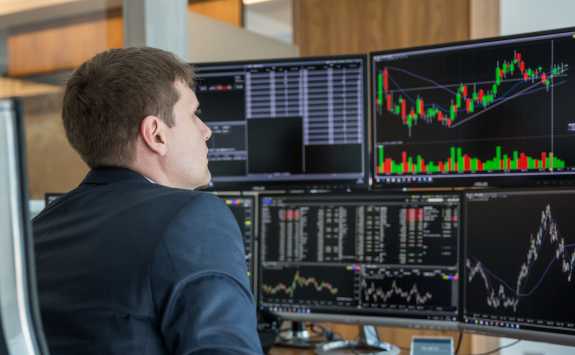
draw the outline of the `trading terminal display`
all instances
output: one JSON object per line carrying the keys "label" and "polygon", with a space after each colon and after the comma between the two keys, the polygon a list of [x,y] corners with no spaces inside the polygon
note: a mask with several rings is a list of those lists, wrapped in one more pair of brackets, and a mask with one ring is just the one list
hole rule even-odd
{"label": "trading terminal display", "polygon": [[470,42],[372,54],[371,78],[372,114],[374,142],[372,161],[375,186],[436,185],[446,186],[495,185],[531,185],[546,181],[567,180],[574,181],[575,169],[575,111],[572,104],[575,81],[572,77],[575,66],[575,39],[573,30],[543,34],[533,34],[493,40]]}
{"label": "trading terminal display", "polygon": [[575,297],[575,224],[573,218],[573,206],[575,202],[575,190],[506,191],[467,193],[465,197],[465,220],[463,290],[463,322],[474,327],[507,330],[549,332],[560,334],[575,335],[575,309],[572,304]]}
{"label": "trading terminal display", "polygon": [[367,183],[367,141],[366,132],[367,118],[366,91],[366,58],[361,56],[319,59],[292,59],[288,60],[201,64],[195,65],[197,80],[196,92],[201,106],[201,118],[212,130],[208,156],[213,185],[217,188],[242,183],[266,185],[271,183],[290,184],[300,183],[307,184],[315,183],[356,185]]}
{"label": "trading terminal display", "polygon": [[260,251],[258,289],[260,303],[262,307],[278,312],[296,313],[349,314],[379,317],[395,317],[434,320],[456,321],[458,305],[459,269],[458,270],[460,208],[458,195],[385,195],[351,194],[303,195],[265,195],[260,197]]}
{"label": "trading terminal display", "polygon": [[248,274],[252,283],[254,279],[254,269],[256,261],[255,250],[255,225],[256,221],[255,214],[255,196],[243,196],[218,194],[218,197],[221,198],[230,209],[234,216],[237,222],[243,237],[247,266]]}

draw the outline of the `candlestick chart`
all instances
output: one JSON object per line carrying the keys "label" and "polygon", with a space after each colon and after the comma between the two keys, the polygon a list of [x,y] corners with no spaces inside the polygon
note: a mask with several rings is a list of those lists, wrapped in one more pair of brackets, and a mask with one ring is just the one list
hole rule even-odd
{"label": "candlestick chart", "polygon": [[[391,78],[397,89],[390,88],[390,71],[404,72],[408,75],[418,77],[415,73],[407,72],[399,68],[385,66],[382,71],[377,74],[377,91],[376,102],[379,113],[385,111],[401,119],[401,124],[409,129],[420,124],[431,124],[436,123],[448,128],[463,124],[468,120],[475,118],[496,104],[501,104],[514,98],[543,90],[547,92],[558,83],[560,79],[566,77],[569,67],[566,63],[553,64],[550,68],[536,67],[529,67],[526,63],[521,52],[514,51],[512,59],[496,63],[493,80],[481,82],[462,83],[454,88],[450,85],[437,84],[436,89],[445,91],[451,97],[447,105],[434,102],[428,103],[422,94],[410,95]],[[504,91],[501,86],[505,81],[514,83],[508,90]],[[432,79],[423,78],[420,80],[433,82]]]}
{"label": "candlestick chart", "polygon": [[534,174],[545,176],[572,172],[575,165],[575,113],[570,96],[575,90],[573,71],[575,63],[575,40],[570,36],[552,39],[538,39],[515,42],[503,41],[487,45],[449,46],[390,55],[374,55],[372,63],[372,111],[374,134],[373,160],[376,184],[387,177],[426,176],[442,177],[515,176]]}

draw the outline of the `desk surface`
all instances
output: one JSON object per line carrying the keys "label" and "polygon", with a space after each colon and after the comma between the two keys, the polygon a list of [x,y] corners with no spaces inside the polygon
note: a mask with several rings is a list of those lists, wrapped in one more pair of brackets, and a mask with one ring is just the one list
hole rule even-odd
{"label": "desk surface", "polygon": [[[379,335],[382,340],[393,344],[402,348],[408,348],[411,342],[411,338],[415,335],[422,336],[448,336],[453,337],[455,343],[457,342],[459,333],[454,331],[437,331],[416,329],[404,328],[398,328],[378,327],[378,331]],[[341,337],[345,339],[356,339],[359,335],[359,326],[331,323],[321,323],[323,326],[328,328]],[[271,355],[311,355],[315,353],[312,349],[303,349],[274,346],[269,353]],[[471,353],[471,334],[464,335],[460,353],[465,354]],[[402,350],[400,355],[409,355],[408,351]],[[490,349],[494,347],[488,347],[485,349]]]}
{"label": "desk surface", "polygon": [[273,347],[269,353],[267,354],[272,355],[312,355],[314,354],[313,350],[301,349],[294,348],[278,347]]}

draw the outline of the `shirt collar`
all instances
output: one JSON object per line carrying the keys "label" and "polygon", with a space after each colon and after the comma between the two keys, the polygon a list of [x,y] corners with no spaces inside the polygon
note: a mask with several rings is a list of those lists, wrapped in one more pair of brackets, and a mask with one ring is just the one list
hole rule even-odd
{"label": "shirt collar", "polygon": [[149,182],[154,183],[152,180],[134,171],[127,168],[121,167],[99,167],[91,170],[89,172],[82,182],[82,184],[108,184],[123,181],[145,182]]}

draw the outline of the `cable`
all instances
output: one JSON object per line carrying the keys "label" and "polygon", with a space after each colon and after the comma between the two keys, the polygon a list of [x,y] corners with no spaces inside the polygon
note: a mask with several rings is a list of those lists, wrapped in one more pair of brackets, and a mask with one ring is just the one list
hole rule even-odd
{"label": "cable", "polygon": [[457,344],[455,352],[455,355],[458,355],[462,344],[463,338],[463,331],[461,330],[460,329],[459,334]]}
{"label": "cable", "polygon": [[503,349],[511,347],[521,342],[521,339],[514,341],[513,342],[496,348],[487,352],[480,353],[468,354],[466,355],[490,355],[499,351]]}

